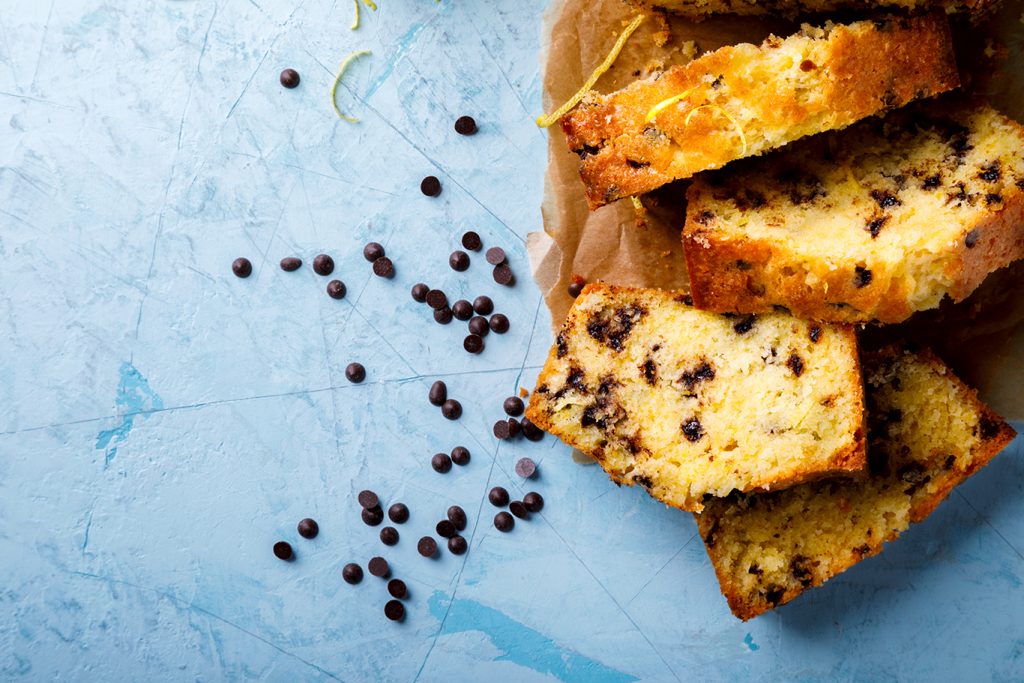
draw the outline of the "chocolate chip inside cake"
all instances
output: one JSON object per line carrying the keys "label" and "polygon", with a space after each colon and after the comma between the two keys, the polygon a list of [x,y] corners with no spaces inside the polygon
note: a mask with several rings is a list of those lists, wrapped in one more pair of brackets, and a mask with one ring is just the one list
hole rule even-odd
{"label": "chocolate chip inside cake", "polygon": [[1013,439],[1016,433],[998,416],[977,400],[975,392],[959,381],[941,361],[929,352],[912,353],[893,347],[864,356],[864,365],[869,431],[869,477],[860,481],[816,481],[773,493],[735,494],[709,502],[696,521],[730,608],[739,618],[748,619],[789,601],[808,588],[819,585],[858,562],[881,551],[884,542],[894,540],[914,522],[922,521],[949,493],[951,489],[984,465]]}
{"label": "chocolate chip inside cake", "polygon": [[548,358],[526,412],[531,421],[599,461],[615,483],[642,484],[656,499],[686,510],[701,510],[704,496],[721,496],[735,490],[772,489],[834,473],[858,473],[865,467],[862,391],[855,336],[849,327],[809,324],[782,313],[759,316],[724,316],[695,310],[686,294],[659,290],[630,289],[590,283],[576,300]]}
{"label": "chocolate chip inside cake", "polygon": [[989,273],[1024,255],[1024,128],[986,105],[954,99],[915,106],[858,124],[846,130],[795,143],[784,150],[698,177],[690,187],[683,239],[694,300],[698,307],[721,312],[761,312],[783,305],[797,315],[817,320],[900,322],[916,311],[936,307],[945,296],[958,301],[967,297]]}

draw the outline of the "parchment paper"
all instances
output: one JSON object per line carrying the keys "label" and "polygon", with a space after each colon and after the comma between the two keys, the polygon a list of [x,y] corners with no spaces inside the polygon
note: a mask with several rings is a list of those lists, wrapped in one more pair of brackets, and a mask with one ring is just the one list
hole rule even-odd
{"label": "parchment paper", "polygon": [[[590,212],[577,173],[577,157],[569,151],[558,124],[549,128],[549,154],[543,207],[544,233],[531,233],[528,243],[533,275],[544,293],[556,328],[572,303],[566,289],[575,277],[624,285],[688,289],[680,235],[683,221],[685,182],[673,183],[643,198],[647,213],[640,220],[630,200],[620,201]],[[1024,347],[1024,265],[1018,264],[993,274],[969,300],[920,314],[900,325],[865,329],[863,339],[868,346],[894,338],[911,338],[932,347],[967,382],[978,389],[982,399],[1010,420],[1024,421]],[[770,33],[784,36],[796,30],[796,23],[764,18],[714,17],[701,22],[658,16],[649,18],[634,34],[612,68],[595,86],[599,92],[611,92],[656,69],[686,62],[708,50],[741,42],[758,43]],[[569,98],[602,59],[635,11],[620,0],[556,0],[544,16],[544,111],[550,111]],[[978,27],[954,25],[958,61],[966,88],[985,94],[998,109],[1019,121],[1024,121],[1024,20],[1022,0],[1008,0],[998,14]]]}

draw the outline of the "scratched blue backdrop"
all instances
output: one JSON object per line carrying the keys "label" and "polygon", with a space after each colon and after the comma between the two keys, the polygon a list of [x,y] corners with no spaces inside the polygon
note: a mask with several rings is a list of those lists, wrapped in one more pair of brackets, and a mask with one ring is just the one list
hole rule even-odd
{"label": "scratched blue backdrop", "polygon": [[[577,465],[555,440],[500,444],[489,435],[504,396],[533,381],[550,340],[548,316],[528,275],[524,237],[538,228],[545,137],[531,122],[540,109],[539,47],[542,0],[382,0],[353,32],[348,0],[137,0],[9,0],[0,11],[0,654],[2,680],[539,680],[598,681],[784,678],[1019,680],[1024,676],[1024,464],[1018,443],[885,553],[778,611],[745,625],[730,617],[690,518],[609,483],[597,467]],[[460,296],[490,293],[513,326],[475,358],[461,351],[462,326],[438,327],[407,292],[420,279]],[[494,531],[484,493],[495,483],[525,492],[511,467],[524,454],[540,462],[545,511],[506,535]],[[412,589],[406,622],[394,625],[383,618],[384,584],[369,576],[355,588],[340,581],[340,566],[383,553]],[[513,290],[496,286],[480,256],[463,275],[446,267],[458,234],[470,228],[507,250],[520,282]],[[413,509],[398,547],[386,549],[360,520],[353,494],[366,486]],[[452,503],[470,512],[469,554],[424,561],[413,546]],[[281,256],[332,253],[350,294],[332,301],[309,269],[286,275],[275,266]],[[326,94],[339,59],[354,49],[370,49],[339,89],[339,104],[362,122],[350,125],[334,117]],[[459,423],[446,422],[426,401],[427,386],[441,376],[466,409]],[[359,251],[371,239],[383,242],[398,266],[394,281],[372,277]],[[430,454],[461,444],[472,450],[472,464],[442,476],[429,469]],[[298,539],[294,524],[305,515],[319,519],[323,533],[314,542]],[[481,122],[475,138],[455,136],[452,121],[466,112]],[[442,178],[445,192],[434,200],[418,193],[419,180],[430,173]],[[232,278],[228,264],[241,254],[254,260],[253,278]],[[282,537],[296,547],[297,561],[280,563],[269,550]],[[303,74],[297,91],[280,88],[277,73],[290,65]],[[348,384],[342,370],[355,359],[369,369],[363,385]]]}

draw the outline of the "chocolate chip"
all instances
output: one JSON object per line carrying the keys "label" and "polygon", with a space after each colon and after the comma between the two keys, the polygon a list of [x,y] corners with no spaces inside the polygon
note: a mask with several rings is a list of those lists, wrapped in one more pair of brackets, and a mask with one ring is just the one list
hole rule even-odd
{"label": "chocolate chip", "polygon": [[477,126],[475,121],[471,116],[465,115],[459,117],[456,121],[454,125],[455,130],[458,134],[466,136],[474,135],[477,131]]}
{"label": "chocolate chip", "polygon": [[515,283],[515,277],[510,267],[506,264],[500,264],[502,265],[495,266],[492,274],[495,282],[504,286],[513,286]]}
{"label": "chocolate chip", "polygon": [[438,522],[435,528],[437,535],[443,538],[449,538],[457,535],[457,530],[454,524],[449,520],[445,519]]}
{"label": "chocolate chip", "polygon": [[454,464],[461,466],[467,465],[470,461],[471,456],[469,450],[462,446],[457,446],[451,450],[450,456]]}
{"label": "chocolate chip", "polygon": [[430,197],[436,197],[442,192],[442,186],[440,180],[434,176],[426,176],[421,182],[420,189],[423,194]]}
{"label": "chocolate chip", "polygon": [[748,315],[738,322],[734,324],[733,329],[738,334],[745,334],[751,330],[756,320],[756,316],[752,315]]}
{"label": "chocolate chip", "polygon": [[872,274],[870,270],[860,266],[856,266],[855,271],[854,284],[856,288],[862,288],[870,284],[872,280]]}
{"label": "chocolate chip", "polygon": [[521,426],[518,420],[514,418],[509,418],[507,421],[509,434],[509,438],[516,438],[521,432]]}
{"label": "chocolate chip", "polygon": [[520,477],[527,478],[532,478],[536,473],[537,467],[532,459],[525,457],[517,461],[515,465],[515,471]]}
{"label": "chocolate chip", "polygon": [[363,253],[364,259],[372,263],[378,259],[385,256],[385,249],[381,244],[374,242],[370,242],[364,246]]}
{"label": "chocolate chip", "polygon": [[252,273],[252,265],[248,258],[240,257],[234,260],[232,264],[232,271],[238,278],[248,278]]}
{"label": "chocolate chip", "polygon": [[453,505],[448,508],[447,513],[447,518],[455,527],[457,531],[461,531],[466,528],[468,521],[465,511],[459,506]]}
{"label": "chocolate chip", "polygon": [[510,396],[504,400],[503,407],[505,413],[510,416],[517,417],[523,414],[524,408],[524,404],[521,398],[514,396]]}
{"label": "chocolate chip", "polygon": [[449,257],[449,266],[457,272],[464,272],[470,267],[470,257],[466,252],[458,250],[451,253]]}
{"label": "chocolate chip", "polygon": [[512,501],[509,505],[509,509],[514,516],[523,519],[527,519],[529,515],[529,512],[524,503],[520,501]]}
{"label": "chocolate chip", "polygon": [[544,431],[533,423],[529,419],[524,417],[520,422],[524,437],[528,440],[534,442],[542,440],[544,435]]}
{"label": "chocolate chip", "polygon": [[484,349],[484,340],[480,335],[474,334],[469,334],[464,339],[463,346],[466,351],[472,354],[480,354]]}
{"label": "chocolate chip", "polygon": [[369,573],[373,576],[381,578],[386,577],[390,572],[390,568],[388,562],[383,557],[375,556],[368,563],[368,567]]}
{"label": "chocolate chip", "polygon": [[506,440],[510,438],[510,432],[508,420],[502,419],[495,422],[493,426],[492,431],[495,437],[500,440]]}
{"label": "chocolate chip", "polygon": [[533,513],[538,513],[544,508],[544,500],[540,493],[534,492],[528,492],[523,499],[523,503],[528,510]]}
{"label": "chocolate chip", "polygon": [[388,592],[392,597],[400,600],[406,598],[408,594],[407,586],[404,581],[397,579],[392,579],[388,582],[387,587]]}
{"label": "chocolate chip", "polygon": [[362,521],[369,526],[378,526],[383,520],[383,511],[379,506],[374,508],[364,509],[361,512]]}
{"label": "chocolate chip", "polygon": [[399,542],[399,532],[394,527],[388,526],[380,530],[380,541],[386,545],[393,546]]}
{"label": "chocolate chip", "polygon": [[458,300],[452,304],[451,308],[454,318],[461,321],[465,321],[470,320],[473,316],[473,308],[471,303],[465,300]]}
{"label": "chocolate chip", "polygon": [[433,317],[436,323],[443,325],[449,324],[453,318],[453,311],[447,306],[441,309],[433,311]]}
{"label": "chocolate chip", "polygon": [[464,537],[457,535],[448,539],[447,545],[450,552],[455,555],[463,555],[468,549],[468,543]]}
{"label": "chocolate chip", "polygon": [[487,319],[479,315],[473,317],[469,322],[468,327],[469,331],[474,334],[482,337],[487,335],[490,331],[490,327]]}
{"label": "chocolate chip", "polygon": [[817,326],[812,326],[809,331],[809,337],[812,342],[816,343],[819,341],[822,331],[821,327]]}
{"label": "chocolate chip", "polygon": [[462,235],[461,242],[463,247],[471,251],[479,251],[482,247],[482,241],[480,235],[473,231],[467,231]]}
{"label": "chocolate chip", "polygon": [[515,527],[515,520],[512,515],[505,511],[501,511],[496,514],[494,518],[494,525],[496,529],[502,532],[509,532]]}
{"label": "chocolate chip", "polygon": [[968,232],[964,239],[964,243],[966,248],[971,249],[975,247],[980,236],[980,233],[978,229],[973,229],[969,232]]}
{"label": "chocolate chip", "polygon": [[508,492],[504,487],[496,486],[489,491],[488,496],[490,503],[496,507],[505,507],[509,502],[509,496]]}
{"label": "chocolate chip", "polygon": [[393,523],[402,524],[409,520],[409,509],[404,503],[395,503],[388,508],[388,517]]}
{"label": "chocolate chip", "polygon": [[320,254],[314,257],[313,265],[313,269],[316,274],[323,276],[328,276],[334,271],[335,265],[332,257],[325,254]]}
{"label": "chocolate chip", "polygon": [[379,277],[386,278],[392,278],[395,272],[393,262],[387,256],[383,256],[374,260],[372,267],[373,273]]}
{"label": "chocolate chip", "polygon": [[479,315],[484,316],[490,315],[494,309],[494,305],[492,299],[484,294],[475,298],[473,304],[474,311]]}
{"label": "chocolate chip", "polygon": [[281,259],[280,263],[280,267],[283,271],[290,272],[298,270],[302,265],[302,259],[295,257],[286,257]]}
{"label": "chocolate chip", "polygon": [[450,420],[457,420],[462,414],[462,406],[457,400],[449,399],[443,403],[441,412],[444,417]]}
{"label": "chocolate chip", "polygon": [[426,302],[427,295],[430,290],[426,284],[422,283],[416,283],[411,289],[411,295],[414,300],[419,303],[423,303]]}
{"label": "chocolate chip", "polygon": [[282,86],[288,89],[295,89],[300,83],[301,79],[299,74],[295,69],[287,68],[280,73],[279,79]]}
{"label": "chocolate chip", "polygon": [[450,456],[444,453],[436,453],[431,460],[431,465],[434,470],[439,473],[446,473],[451,470],[452,464]]}
{"label": "chocolate chip", "polygon": [[364,366],[356,361],[346,366],[345,373],[346,378],[351,382],[356,383],[360,383],[364,381],[366,377],[366,371]]}
{"label": "chocolate chip", "polygon": [[496,313],[489,318],[489,325],[490,329],[497,334],[503,334],[509,330],[509,319],[504,314]]}
{"label": "chocolate chip", "polygon": [[339,280],[332,280],[327,284],[326,291],[331,298],[338,300],[343,299],[346,295],[347,289],[344,283]]}
{"label": "chocolate chip", "polygon": [[569,296],[575,299],[581,294],[584,287],[586,283],[582,280],[574,279],[568,286],[568,292]]}
{"label": "chocolate chip", "polygon": [[804,363],[801,357],[797,353],[792,353],[787,360],[786,364],[796,377],[800,377],[804,370]]}
{"label": "chocolate chip", "polygon": [[683,434],[689,441],[694,442],[698,441],[704,434],[702,426],[700,422],[697,418],[691,418],[683,422],[682,427]]}
{"label": "chocolate chip", "polygon": [[503,249],[499,247],[492,247],[487,250],[485,256],[487,262],[492,265],[495,266],[505,263],[507,261],[507,257]]}
{"label": "chocolate chip", "polygon": [[439,407],[443,405],[447,398],[447,388],[445,382],[438,380],[431,385],[428,395],[428,399],[431,404]]}
{"label": "chocolate chip", "polygon": [[286,561],[291,560],[294,556],[293,550],[291,545],[284,541],[279,541],[274,544],[273,549],[273,553],[278,559]]}
{"label": "chocolate chip", "polygon": [[390,600],[385,604],[384,613],[387,618],[392,621],[400,621],[404,619],[405,613],[404,605],[399,600]]}
{"label": "chocolate chip", "polygon": [[297,530],[300,536],[307,539],[313,539],[319,534],[319,528],[317,522],[310,518],[305,518],[300,521],[297,526]]}
{"label": "chocolate chip", "polygon": [[361,507],[368,510],[379,507],[379,497],[373,491],[367,490],[363,490],[358,495],[358,501]]}
{"label": "chocolate chip", "polygon": [[444,308],[448,305],[448,301],[447,297],[443,291],[434,289],[430,289],[425,296],[425,301],[429,307],[435,310],[439,310]]}
{"label": "chocolate chip", "polygon": [[430,558],[436,555],[437,551],[437,543],[432,537],[424,536],[417,542],[417,550],[421,556]]}
{"label": "chocolate chip", "polygon": [[345,582],[354,585],[360,583],[363,578],[363,570],[357,563],[347,563],[342,570],[342,576]]}

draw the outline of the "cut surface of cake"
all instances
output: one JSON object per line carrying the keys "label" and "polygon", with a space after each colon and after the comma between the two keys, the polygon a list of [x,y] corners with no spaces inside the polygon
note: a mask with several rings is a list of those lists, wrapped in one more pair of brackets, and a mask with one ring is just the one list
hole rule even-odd
{"label": "cut surface of cake", "polygon": [[827,24],[819,29],[805,25],[801,32],[785,39],[770,37],[759,46],[744,44],[724,47],[686,64],[660,72],[609,95],[590,93],[561,120],[569,146],[580,158],[580,173],[591,209],[621,198],[648,192],[668,182],[779,147],[804,136],[844,127],[884,110],[900,107],[915,99],[945,92],[959,85],[947,18],[939,12],[917,17],[887,17],[848,24]]}
{"label": "cut surface of cake", "polygon": [[851,327],[809,324],[786,314],[729,317],[695,310],[684,293],[651,289],[627,289],[592,282],[577,299],[556,339],[526,413],[532,422],[596,459],[617,484],[642,484],[654,498],[685,510],[700,511],[705,495],[723,496],[734,490],[773,489],[837,473],[860,474],[865,468],[862,388],[856,340]]}
{"label": "cut surface of cake", "polygon": [[754,15],[768,15],[792,18],[801,15],[842,10],[866,10],[881,9],[914,11],[940,9],[949,14],[960,13],[981,16],[988,14],[999,5],[999,0],[627,0],[627,4],[640,8],[665,10],[695,19],[717,14],[725,14],[749,16]]}
{"label": "cut surface of cake", "polygon": [[868,446],[869,476],[861,480],[818,481],[775,492],[760,494],[735,494],[708,503],[696,521],[723,591],[734,614],[745,620],[778,606],[882,550],[883,544],[896,538],[913,523],[925,519],[954,487],[984,465],[1014,439],[1015,431],[977,399],[975,392],[962,383],[943,362],[928,351],[910,352],[894,346],[863,356],[870,442]]}
{"label": "cut surface of cake", "polygon": [[696,178],[688,191],[683,239],[693,299],[698,307],[719,312],[757,313],[783,306],[798,316],[817,320],[901,322],[916,311],[937,307],[944,296],[960,302],[974,291],[989,273],[1024,256],[1024,128],[985,104],[953,99],[919,104],[878,119],[869,119],[845,130],[805,140],[760,158],[746,160]]}

